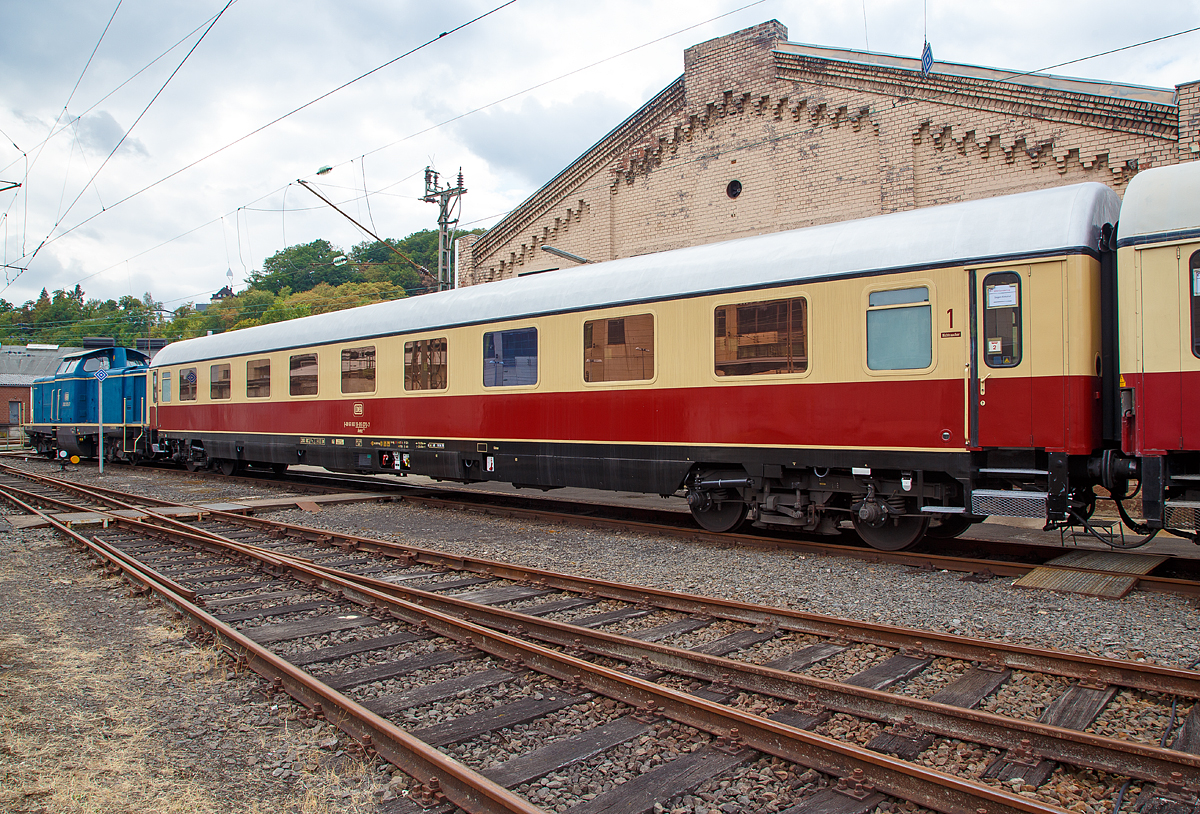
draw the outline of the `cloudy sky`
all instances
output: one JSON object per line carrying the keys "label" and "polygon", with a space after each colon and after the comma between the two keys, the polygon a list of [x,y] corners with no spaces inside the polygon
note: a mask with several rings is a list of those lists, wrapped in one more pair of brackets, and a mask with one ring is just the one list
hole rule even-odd
{"label": "cloudy sky", "polygon": [[[270,255],[284,247],[324,237],[345,249],[368,238],[295,182],[302,177],[383,236],[398,237],[436,226],[437,206],[422,202],[426,165],[450,179],[464,173],[463,226],[488,227],[680,74],[685,47],[774,18],[788,27],[791,41],[918,56],[926,31],[937,59],[1025,71],[1035,70],[1200,26],[1200,0],[985,0],[969,3],[929,0],[611,0],[597,2],[452,0],[0,0],[0,181],[24,184],[0,194],[1,298],[20,305],[40,292],[81,285],[90,299],[150,293],[169,308],[206,299],[233,273],[235,288]],[[1059,74],[1168,88],[1200,78],[1200,31],[1053,70]]]}

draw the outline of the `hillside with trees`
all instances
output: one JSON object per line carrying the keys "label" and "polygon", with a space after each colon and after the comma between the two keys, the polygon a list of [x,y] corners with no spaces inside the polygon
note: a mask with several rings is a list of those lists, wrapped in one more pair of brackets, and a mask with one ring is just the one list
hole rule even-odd
{"label": "hillside with trees", "polygon": [[0,298],[0,341],[4,344],[42,343],[78,346],[86,336],[112,336],[120,345],[133,346],[137,338],[156,337],[173,341],[264,324],[427,293],[431,287],[414,265],[420,265],[436,274],[438,235],[437,230],[422,230],[402,239],[387,238],[385,242],[402,254],[377,241],[359,243],[347,251],[323,239],[284,248],[263,261],[262,268],[250,273],[247,287],[231,296],[210,302],[200,299],[169,311],[148,292],[140,299],[128,295],[116,300],[85,299],[85,293],[79,285],[70,291],[43,289],[38,299],[17,307]]}

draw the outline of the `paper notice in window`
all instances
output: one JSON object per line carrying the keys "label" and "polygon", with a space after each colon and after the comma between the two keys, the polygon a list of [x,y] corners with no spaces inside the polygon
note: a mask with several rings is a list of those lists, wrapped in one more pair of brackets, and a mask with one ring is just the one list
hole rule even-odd
{"label": "paper notice in window", "polygon": [[1017,284],[1010,284],[996,285],[987,287],[987,308],[1014,307],[1018,305],[1018,299]]}
{"label": "paper notice in window", "polygon": [[1003,340],[999,338],[989,338],[987,341],[987,352],[990,354],[997,354],[1002,353]]}

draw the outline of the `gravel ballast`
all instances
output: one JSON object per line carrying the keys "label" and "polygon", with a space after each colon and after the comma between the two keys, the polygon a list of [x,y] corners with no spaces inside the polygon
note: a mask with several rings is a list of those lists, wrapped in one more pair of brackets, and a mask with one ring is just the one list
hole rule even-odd
{"label": "gravel ballast", "polygon": [[[271,513],[271,519],[386,539],[450,553],[513,562],[564,573],[777,606],[799,611],[1188,668],[1200,659],[1200,608],[1186,597],[1134,591],[1123,599],[1110,600],[1013,588],[1013,578],[996,578],[984,583],[964,581],[961,574],[774,550],[751,549],[640,534],[594,531],[546,523],[512,520],[397,501],[329,506],[313,513],[299,510]],[[154,709],[187,697],[210,729],[224,703],[247,705],[216,742],[239,757],[210,776],[177,780],[197,784],[214,802],[188,810],[225,810],[221,801],[249,811],[261,801],[264,810],[368,810],[404,789],[406,783],[360,760],[348,769],[329,768],[351,759],[341,745],[320,747],[333,733],[295,721],[295,705],[254,696],[262,682],[216,669],[216,679],[173,670],[168,682],[160,677],[172,668],[141,660],[147,686],[163,689],[128,701]],[[3,534],[4,564],[0,577],[0,692],[12,694],[47,646],[47,635],[30,635],[30,596],[49,630],[71,632],[72,646],[104,665],[118,652],[148,647],[143,641],[181,638],[161,609],[107,587],[97,588],[111,614],[99,616],[76,596],[76,586],[55,581],[85,579],[117,587],[121,584],[74,560],[74,550],[47,530]],[[100,479],[82,467],[67,474],[73,479],[190,503],[279,495],[278,489],[117,467]],[[73,770],[42,765],[34,776],[14,775],[11,766],[30,765],[29,745],[9,742],[0,756],[0,768],[21,779],[0,785],[0,808],[21,812],[93,810],[49,805],[31,792],[54,785]],[[1164,716],[1161,698],[1131,692],[1121,705],[1097,723],[1100,732],[1111,733],[1151,724]],[[817,665],[809,674],[837,680],[888,654],[860,648]],[[147,745],[167,763],[189,748],[177,730],[146,717]],[[939,742],[924,760],[936,765],[986,762],[982,756],[956,744]],[[557,803],[559,787],[573,789],[593,783],[581,770],[547,780],[537,800]],[[896,690],[926,697],[953,678],[938,663],[930,673]],[[86,671],[62,674],[43,694],[63,705],[87,679]],[[761,663],[804,640],[790,635],[762,643],[742,656]],[[1036,702],[1012,710],[1002,690],[985,707],[1032,719],[1040,712]],[[675,808],[700,811],[725,796],[703,788]],[[595,704],[561,714],[569,729],[598,710]],[[673,643],[697,643],[727,632],[719,624]],[[1015,676],[1048,684],[1032,697],[1049,699],[1060,690],[1051,678]],[[524,679],[505,689],[505,696],[532,691],[538,684]],[[401,690],[407,682],[360,689],[364,696]],[[410,726],[432,723],[454,705],[430,709],[431,721],[405,721]],[[797,785],[793,776],[779,778],[778,798]],[[623,627],[632,632],[663,621],[629,620]],[[869,740],[875,732],[856,722],[854,740]],[[760,768],[765,778],[783,770],[767,761]],[[512,744],[497,745],[491,760],[505,757]],[[111,624],[121,628],[113,646],[105,634]],[[333,636],[304,648],[335,643],[343,637]],[[195,764],[199,748],[179,759]],[[850,723],[836,718],[826,726],[847,727]],[[602,603],[579,613],[585,615],[603,610]],[[531,731],[525,736],[540,740],[545,733]],[[203,745],[213,738],[190,739]]]}

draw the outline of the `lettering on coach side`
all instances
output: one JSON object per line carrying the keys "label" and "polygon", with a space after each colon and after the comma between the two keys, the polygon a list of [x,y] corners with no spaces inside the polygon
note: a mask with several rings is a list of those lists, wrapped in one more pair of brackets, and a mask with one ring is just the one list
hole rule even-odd
{"label": "lettering on coach side", "polygon": [[322,437],[302,437],[299,438],[299,443],[303,445],[326,445],[326,439]]}

